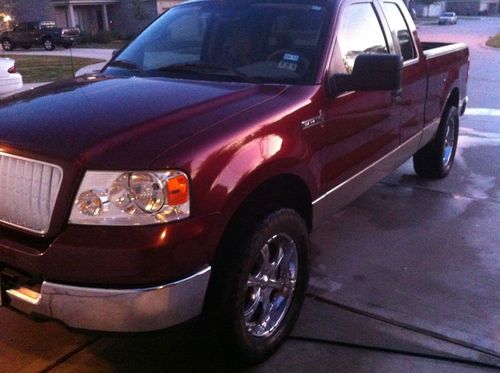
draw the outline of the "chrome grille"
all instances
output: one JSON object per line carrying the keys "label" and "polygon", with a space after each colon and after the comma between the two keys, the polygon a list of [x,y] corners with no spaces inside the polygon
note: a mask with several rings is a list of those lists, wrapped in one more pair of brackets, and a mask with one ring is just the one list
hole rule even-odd
{"label": "chrome grille", "polygon": [[53,211],[62,180],[63,171],[60,167],[47,163],[8,154],[0,152],[0,222],[42,235],[48,231]]}

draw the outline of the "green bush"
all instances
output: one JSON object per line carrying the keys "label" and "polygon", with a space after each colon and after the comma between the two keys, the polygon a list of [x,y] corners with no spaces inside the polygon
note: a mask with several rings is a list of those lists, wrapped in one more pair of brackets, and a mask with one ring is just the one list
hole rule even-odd
{"label": "green bush", "polygon": [[498,34],[496,35],[491,37],[487,40],[486,44],[489,46],[497,48],[500,48],[500,34]]}
{"label": "green bush", "polygon": [[[101,31],[94,33],[85,32],[81,32],[79,44],[109,44],[115,42],[120,42],[132,40],[136,35],[130,34],[122,34],[115,31]],[[119,44],[124,44],[123,42]]]}
{"label": "green bush", "polygon": [[94,43],[101,44],[107,44],[115,40],[119,39],[118,34],[113,31],[98,31],[100,32],[92,33],[86,32],[82,32],[80,38],[80,44],[90,44]]}

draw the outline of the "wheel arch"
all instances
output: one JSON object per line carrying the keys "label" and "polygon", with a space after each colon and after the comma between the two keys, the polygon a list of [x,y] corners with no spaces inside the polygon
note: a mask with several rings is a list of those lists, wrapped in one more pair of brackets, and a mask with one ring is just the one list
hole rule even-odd
{"label": "wheel arch", "polygon": [[310,230],[312,226],[312,199],[311,194],[307,185],[299,176],[289,173],[285,173],[271,177],[256,187],[248,194],[230,219],[230,223],[240,215],[246,213],[246,209],[252,207],[257,215],[265,214],[276,208],[291,208],[297,211],[302,217]]}
{"label": "wheel arch", "polygon": [[445,111],[448,106],[456,106],[458,109],[460,100],[460,95],[458,87],[454,87],[448,96],[443,112]]}
{"label": "wheel arch", "polygon": [[225,255],[224,248],[234,239],[241,236],[250,225],[262,219],[268,214],[275,210],[282,208],[289,208],[295,210],[304,220],[309,231],[312,229],[313,212],[312,207],[312,197],[308,187],[305,181],[297,175],[289,173],[285,173],[275,175],[256,186],[247,194],[230,215],[227,220],[221,216],[219,223],[223,224],[226,221],[216,249],[211,261],[216,262],[220,255]]}

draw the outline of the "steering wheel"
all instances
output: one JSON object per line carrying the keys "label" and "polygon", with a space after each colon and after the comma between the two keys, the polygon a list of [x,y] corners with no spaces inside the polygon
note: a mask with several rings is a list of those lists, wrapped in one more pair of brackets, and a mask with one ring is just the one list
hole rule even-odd
{"label": "steering wheel", "polygon": [[278,67],[289,70],[301,75],[307,70],[310,64],[309,60],[297,51],[285,49],[273,51],[267,58],[267,61],[274,62],[278,63]]}

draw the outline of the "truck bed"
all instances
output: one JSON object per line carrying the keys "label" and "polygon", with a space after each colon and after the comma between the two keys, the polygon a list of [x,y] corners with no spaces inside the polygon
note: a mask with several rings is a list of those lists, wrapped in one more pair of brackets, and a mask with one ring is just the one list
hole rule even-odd
{"label": "truck bed", "polygon": [[422,49],[426,59],[428,81],[427,84],[427,93],[425,113],[425,121],[426,125],[431,125],[440,119],[443,107],[449,98],[454,94],[459,95],[452,87],[454,84],[462,89],[462,97],[466,97],[466,83],[468,78],[469,60],[469,51],[467,45],[460,43],[422,42]]}

